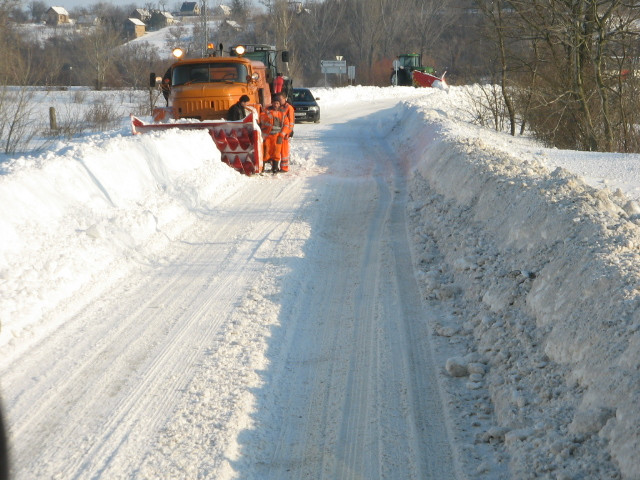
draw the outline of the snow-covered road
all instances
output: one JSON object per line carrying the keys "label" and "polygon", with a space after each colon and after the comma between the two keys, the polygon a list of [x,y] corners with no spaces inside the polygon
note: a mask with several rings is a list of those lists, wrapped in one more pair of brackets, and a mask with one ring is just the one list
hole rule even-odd
{"label": "snow-covered road", "polygon": [[[314,167],[287,175],[254,177],[198,213],[193,224],[168,242],[159,259],[85,287],[46,316],[46,325],[57,325],[2,367],[5,401],[11,421],[16,478],[260,478],[456,478],[456,468],[429,343],[427,317],[413,272],[405,214],[407,191],[406,163],[396,155],[385,137],[393,99],[354,110],[349,117],[325,113],[322,126],[298,125],[295,138],[297,151],[316,155]],[[350,122],[348,133],[340,123]]]}
{"label": "snow-covered road", "polygon": [[514,138],[469,124],[473,87],[442,91],[407,88],[351,87],[319,90],[322,124],[296,125],[290,173],[246,178],[225,167],[205,132],[167,132],[133,137],[123,130],[59,145],[39,157],[18,158],[1,165],[0,186],[0,385],[16,479],[423,479],[640,479],[640,403],[640,217],[638,156],[585,154],[548,149],[526,138]]}

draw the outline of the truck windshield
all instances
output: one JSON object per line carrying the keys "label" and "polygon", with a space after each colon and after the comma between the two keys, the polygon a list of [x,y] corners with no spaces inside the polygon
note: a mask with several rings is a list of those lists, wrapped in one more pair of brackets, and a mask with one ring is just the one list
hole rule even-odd
{"label": "truck windshield", "polygon": [[259,50],[259,51],[248,52],[243,55],[252,60],[260,61],[266,66],[274,65],[276,62],[276,51]]}
{"label": "truck windshield", "polygon": [[199,64],[181,65],[174,67],[172,77],[172,85],[175,86],[196,83],[227,82],[239,82],[246,83],[248,74],[246,66],[239,63],[201,63]]}

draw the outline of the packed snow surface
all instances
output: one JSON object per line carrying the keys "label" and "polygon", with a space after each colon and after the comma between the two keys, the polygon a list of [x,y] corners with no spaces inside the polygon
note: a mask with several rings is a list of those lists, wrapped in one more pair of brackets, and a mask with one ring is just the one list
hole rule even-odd
{"label": "packed snow surface", "polygon": [[513,137],[470,124],[472,86],[437,89],[350,87],[314,90],[322,110],[322,124],[296,124],[290,173],[244,177],[223,164],[207,132],[168,131],[132,137],[127,129],[60,143],[39,155],[6,159],[0,177],[0,389],[7,422],[14,478],[101,479],[463,478],[640,479],[640,317],[639,312],[640,156],[551,150],[529,139]]}

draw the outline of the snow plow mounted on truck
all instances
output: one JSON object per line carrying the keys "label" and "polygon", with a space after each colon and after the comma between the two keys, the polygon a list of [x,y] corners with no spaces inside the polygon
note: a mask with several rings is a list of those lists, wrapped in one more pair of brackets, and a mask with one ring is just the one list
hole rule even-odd
{"label": "snow plow mounted on truck", "polygon": [[[244,56],[244,47],[236,46],[233,50],[233,55],[219,56],[214,53],[207,57],[192,59],[182,59],[184,53],[179,49],[173,50],[177,60],[160,79],[152,73],[150,77],[151,87],[156,87],[159,81],[168,106],[153,109],[153,123],[147,123],[136,117],[131,117],[132,130],[134,134],[178,128],[187,130],[200,129],[207,130],[221,154],[222,161],[242,173],[249,175],[262,172],[264,168],[262,136],[258,122],[260,112],[270,104],[273,86],[268,79],[271,66]],[[243,95],[248,95],[251,112],[244,120],[232,121],[226,120],[228,110]],[[283,51],[283,62],[288,58]],[[276,47],[263,46],[274,51]]]}

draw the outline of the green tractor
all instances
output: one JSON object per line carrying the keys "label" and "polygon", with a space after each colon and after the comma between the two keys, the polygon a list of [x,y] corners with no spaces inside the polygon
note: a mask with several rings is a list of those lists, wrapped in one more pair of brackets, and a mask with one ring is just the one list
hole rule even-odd
{"label": "green tractor", "polygon": [[416,86],[413,77],[413,72],[417,71],[429,74],[434,75],[435,71],[433,67],[426,67],[422,65],[422,59],[420,54],[411,53],[413,54],[401,54],[393,63],[393,70],[390,79],[391,86]]}

